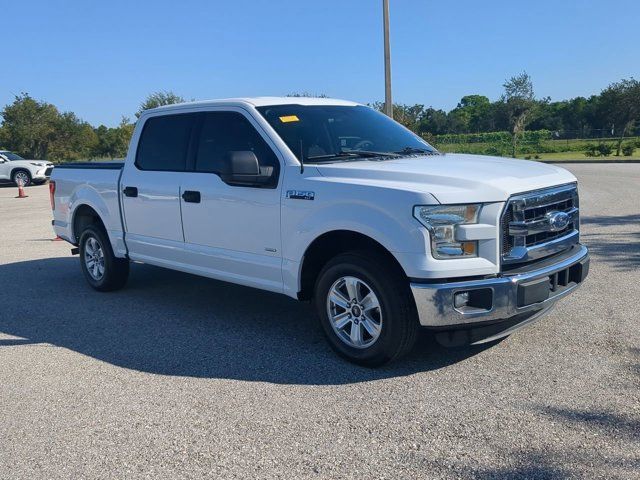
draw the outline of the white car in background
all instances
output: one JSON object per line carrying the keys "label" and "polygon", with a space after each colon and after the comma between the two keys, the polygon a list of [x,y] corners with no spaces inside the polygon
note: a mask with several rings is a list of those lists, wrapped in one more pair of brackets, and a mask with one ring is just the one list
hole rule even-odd
{"label": "white car in background", "polygon": [[0,150],[0,181],[11,181],[17,185],[21,179],[24,186],[32,184],[40,184],[48,180],[54,167],[53,163],[43,160],[27,160],[12,152],[5,150]]}

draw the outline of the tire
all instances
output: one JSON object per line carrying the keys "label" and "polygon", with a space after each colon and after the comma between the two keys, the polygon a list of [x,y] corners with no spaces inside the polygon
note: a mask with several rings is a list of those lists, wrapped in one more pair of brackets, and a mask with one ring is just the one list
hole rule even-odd
{"label": "tire", "polygon": [[[408,281],[401,270],[381,255],[373,251],[358,251],[339,255],[327,263],[318,276],[315,288],[314,301],[321,325],[330,345],[339,355],[356,364],[371,367],[379,366],[392,361],[409,352],[415,343],[419,325],[417,311],[410,291]],[[350,301],[347,308],[341,305],[346,300]],[[355,296],[357,303],[351,303]]]}
{"label": "tire", "polygon": [[126,284],[129,273],[129,260],[115,257],[109,240],[104,230],[94,225],[89,225],[81,234],[79,245],[80,262],[83,273],[90,286],[96,290],[104,292],[117,290],[121,288]]}
{"label": "tire", "polygon": [[27,170],[21,169],[17,169],[12,172],[11,179],[13,183],[17,186],[18,184],[18,178],[22,178],[24,182],[24,188],[32,184],[32,178],[30,172]]}

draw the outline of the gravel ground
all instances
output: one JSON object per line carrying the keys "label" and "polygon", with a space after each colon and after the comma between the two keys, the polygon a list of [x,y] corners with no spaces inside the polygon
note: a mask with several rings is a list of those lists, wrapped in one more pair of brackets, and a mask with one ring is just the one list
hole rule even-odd
{"label": "gravel ground", "polygon": [[0,188],[0,478],[8,478],[286,478],[640,478],[640,216],[640,164],[630,165],[568,165],[581,181],[583,240],[592,251],[591,273],[585,285],[542,321],[493,346],[458,349],[442,349],[425,334],[410,357],[379,370],[360,369],[337,358],[326,345],[309,306],[280,296],[143,265],[134,265],[127,289],[111,294],[94,293],[85,283],[76,257],[70,257],[68,244],[52,241],[47,186],[26,189],[30,198],[17,200],[15,187]]}

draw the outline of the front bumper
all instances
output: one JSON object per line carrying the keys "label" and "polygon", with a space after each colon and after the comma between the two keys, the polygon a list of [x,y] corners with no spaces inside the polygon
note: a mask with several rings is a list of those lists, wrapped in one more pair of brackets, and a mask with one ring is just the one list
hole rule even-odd
{"label": "front bumper", "polygon": [[46,166],[48,167],[38,169],[33,176],[34,179],[49,179],[53,170],[54,166]]}
{"label": "front bumper", "polygon": [[[440,283],[411,283],[411,288],[417,308],[421,325],[426,327],[443,328],[457,328],[482,322],[493,322],[543,310],[547,311],[554,304],[580,286],[588,274],[589,266],[589,256],[587,248],[577,244],[570,252],[559,260],[552,262],[540,262],[540,266],[524,271],[520,270],[504,273],[494,278],[464,281],[455,281]],[[463,295],[468,292],[469,304],[455,306],[456,295]]]}

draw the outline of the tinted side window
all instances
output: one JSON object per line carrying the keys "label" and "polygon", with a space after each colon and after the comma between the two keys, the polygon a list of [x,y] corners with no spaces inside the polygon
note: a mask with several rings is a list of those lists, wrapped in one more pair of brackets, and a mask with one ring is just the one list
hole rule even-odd
{"label": "tinted side window", "polygon": [[195,118],[193,114],[178,114],[150,118],[146,121],[140,138],[136,158],[136,164],[141,170],[185,171],[187,153],[193,119]]}
{"label": "tinted side window", "polygon": [[273,172],[276,183],[279,164],[274,152],[247,119],[238,112],[208,112],[204,118],[197,149],[196,164],[196,171],[205,172],[219,173],[228,153],[234,151],[250,151],[254,152],[264,173],[269,173]]}

